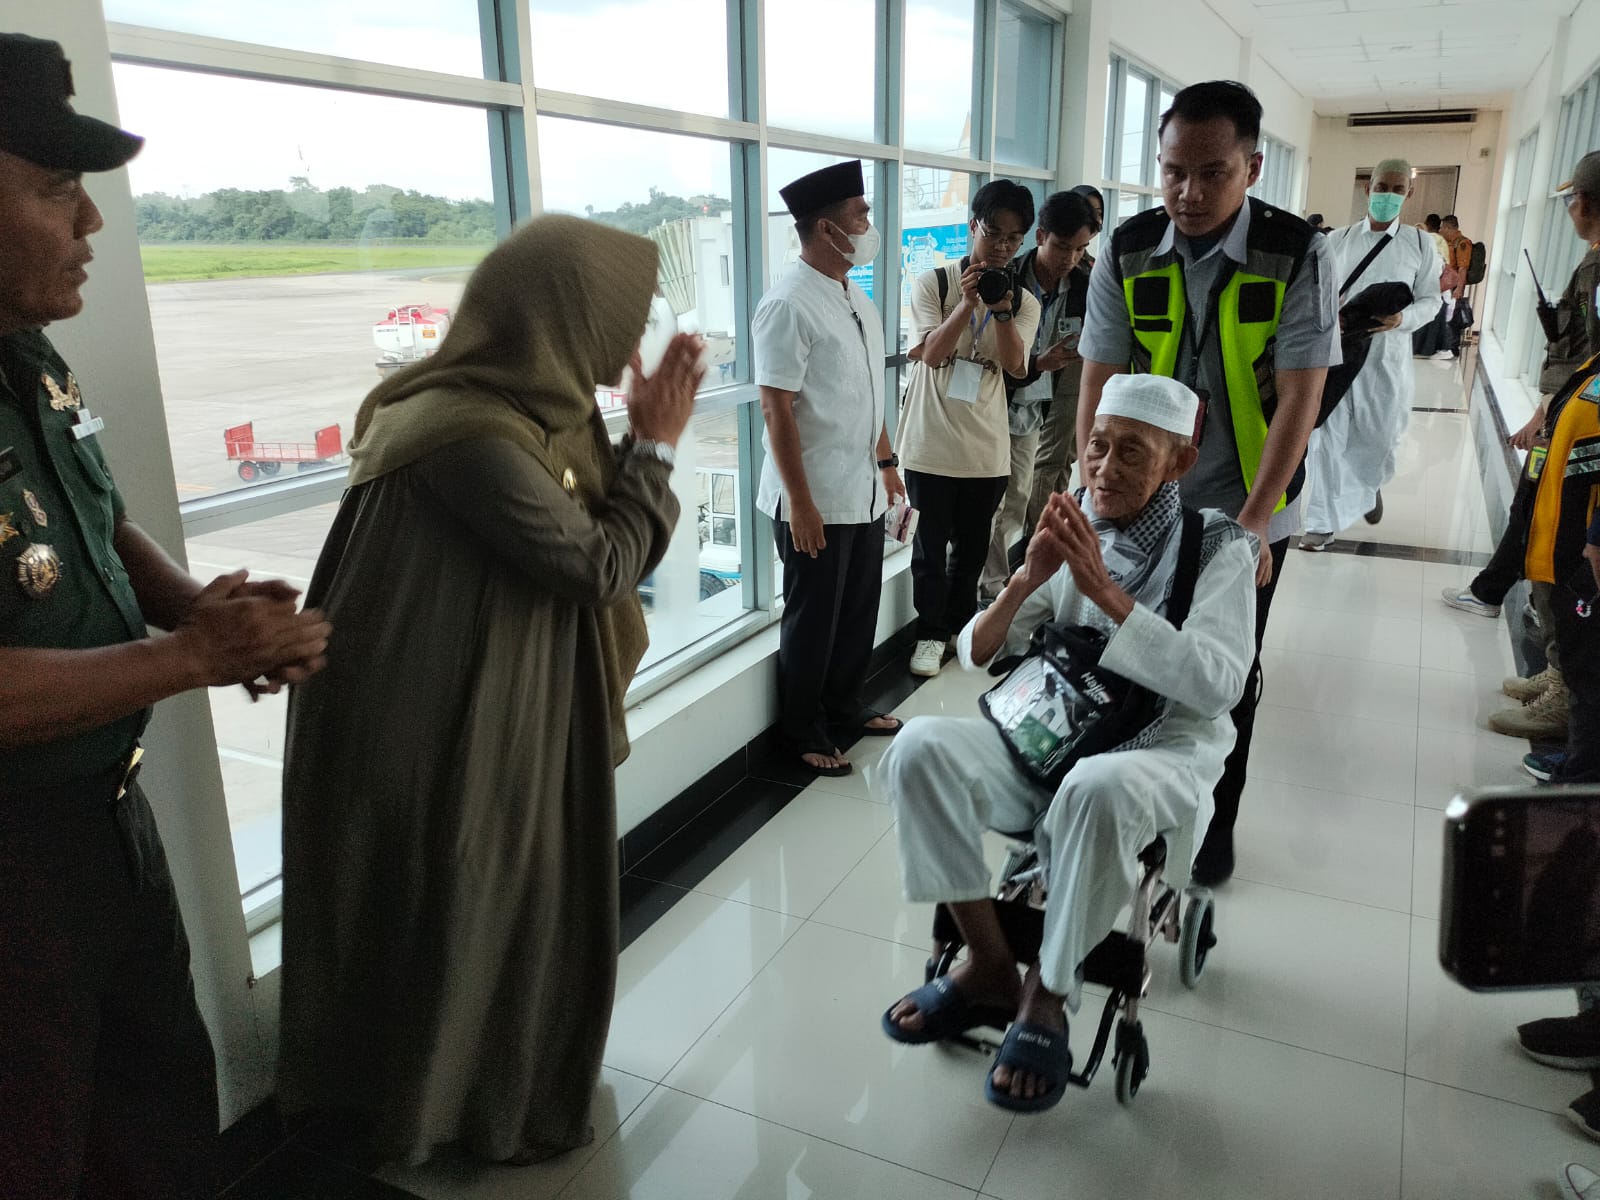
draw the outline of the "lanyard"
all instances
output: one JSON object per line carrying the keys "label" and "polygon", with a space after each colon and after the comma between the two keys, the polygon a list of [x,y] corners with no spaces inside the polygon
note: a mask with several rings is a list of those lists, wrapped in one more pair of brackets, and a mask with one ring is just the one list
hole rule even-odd
{"label": "lanyard", "polygon": [[972,314],[969,318],[969,324],[972,330],[972,336],[971,355],[976,358],[978,351],[978,341],[993,316],[992,310],[986,310],[982,323],[978,322],[976,314]]}
{"label": "lanyard", "polygon": [[[1236,268],[1232,259],[1224,255],[1224,263],[1207,299],[1198,333],[1194,339],[1194,344],[1188,363],[1187,384],[1192,391],[1200,392],[1197,385],[1201,359],[1205,345],[1217,317],[1220,296],[1231,280]],[[1177,356],[1182,359],[1185,346],[1189,340],[1192,323],[1186,310]],[[1177,261],[1180,285],[1184,288],[1185,308],[1190,309],[1183,256],[1177,255]]]}
{"label": "lanyard", "polygon": [[1036,357],[1050,345],[1049,338],[1053,328],[1050,316],[1052,308],[1062,297],[1061,284],[1059,280],[1056,288],[1047,294],[1036,284],[1029,284],[1030,289],[1040,307],[1040,315],[1035,337],[1034,357]]}

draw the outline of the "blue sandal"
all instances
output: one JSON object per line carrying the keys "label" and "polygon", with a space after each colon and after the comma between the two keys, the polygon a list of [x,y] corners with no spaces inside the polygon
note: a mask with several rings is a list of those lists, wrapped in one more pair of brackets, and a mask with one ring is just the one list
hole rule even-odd
{"label": "blue sandal", "polygon": [[[1071,1073],[1072,1057],[1067,1034],[1024,1022],[1015,1022],[1009,1028],[985,1082],[985,1096],[994,1105],[1014,1112],[1035,1113],[1054,1107],[1062,1098]],[[993,1078],[993,1069],[1004,1065],[1014,1073],[1023,1072],[1044,1078],[1051,1085],[1049,1090],[1030,1099],[996,1089]]]}
{"label": "blue sandal", "polygon": [[922,1019],[922,1028],[916,1031],[904,1029],[890,1016],[894,1006],[883,1013],[882,1026],[887,1036],[898,1042],[917,1045],[937,1042],[961,1034],[978,1025],[989,1025],[1003,1029],[1010,1018],[1009,1014],[995,1006],[970,1004],[947,976],[941,976],[907,994],[902,1000],[913,1003]]}

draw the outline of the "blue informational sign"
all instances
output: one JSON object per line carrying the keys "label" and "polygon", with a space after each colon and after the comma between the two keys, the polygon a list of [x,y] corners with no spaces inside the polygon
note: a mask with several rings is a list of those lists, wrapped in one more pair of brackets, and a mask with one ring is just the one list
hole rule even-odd
{"label": "blue informational sign", "polygon": [[875,275],[875,269],[873,265],[852,267],[848,273],[848,278],[859,286],[870,299],[875,299],[874,285]]}
{"label": "blue informational sign", "polygon": [[917,276],[935,268],[957,261],[968,252],[969,226],[965,223],[944,225],[904,229],[902,236],[902,280],[903,302],[909,306],[911,294],[911,285]]}

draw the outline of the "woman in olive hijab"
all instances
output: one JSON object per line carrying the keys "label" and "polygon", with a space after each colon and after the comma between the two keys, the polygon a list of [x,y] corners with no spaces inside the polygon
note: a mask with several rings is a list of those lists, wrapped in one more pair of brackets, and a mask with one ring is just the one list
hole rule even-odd
{"label": "woman in olive hijab", "polygon": [[419,1162],[447,1143],[495,1161],[531,1162],[585,1143],[614,991],[618,912],[614,768],[627,754],[623,696],[647,642],[636,586],[664,556],[679,507],[669,487],[671,449],[687,423],[700,373],[698,340],[680,335],[650,379],[635,381],[629,403],[631,437],[613,451],[595,401],[595,387],[620,378],[646,326],[658,269],[653,243],[578,218],[538,217],[492,252],[472,276],[440,352],[377,386],[358,412],[350,482],[307,594],[334,622],[328,669],[291,695],[284,779],[284,958],[279,1103],[287,1112],[312,1109],[339,1117],[373,1155]]}

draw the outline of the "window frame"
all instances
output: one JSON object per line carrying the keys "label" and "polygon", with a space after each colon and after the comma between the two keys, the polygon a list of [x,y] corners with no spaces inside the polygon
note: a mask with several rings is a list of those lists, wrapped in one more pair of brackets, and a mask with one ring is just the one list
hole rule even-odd
{"label": "window frame", "polygon": [[[871,160],[876,194],[874,218],[885,232],[875,297],[886,338],[885,384],[893,388],[906,364],[899,347],[904,178],[910,168],[969,174],[975,182],[1005,176],[1046,193],[1061,185],[1057,169],[1066,38],[1065,16],[1041,0],[974,0],[971,157],[911,150],[904,146],[904,55],[907,0],[875,0],[874,138],[866,141],[774,126],[765,121],[764,4],[778,0],[728,0],[729,116],[713,116],[539,88],[533,65],[528,0],[479,0],[484,75],[473,77],[116,22],[106,24],[112,60],[191,73],[458,105],[485,113],[498,238],[543,208],[537,118],[545,116],[718,141],[729,146],[734,235],[729,269],[735,297],[736,383],[703,392],[696,405],[697,418],[731,410],[738,414],[740,487],[737,498],[745,612],[721,630],[664,658],[634,679],[627,702],[635,705],[776,622],[781,608],[770,556],[756,551],[770,542],[767,523],[754,506],[760,470],[762,423],[749,343],[750,318],[773,277],[765,233],[769,149],[789,149]],[[1038,165],[996,160],[1001,9],[1048,23],[1051,32],[1049,120],[1044,123]],[[179,502],[184,539],[230,530],[339,500],[345,490],[348,468],[336,467]],[[246,926],[252,934],[278,918],[279,904],[271,900],[246,908]],[[620,437],[626,414],[608,413],[607,426]]]}

